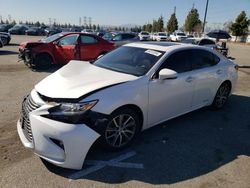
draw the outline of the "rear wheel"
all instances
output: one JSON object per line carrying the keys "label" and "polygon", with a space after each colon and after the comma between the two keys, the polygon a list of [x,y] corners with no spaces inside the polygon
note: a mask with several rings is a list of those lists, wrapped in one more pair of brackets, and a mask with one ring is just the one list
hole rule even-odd
{"label": "rear wheel", "polygon": [[214,99],[212,106],[213,107],[216,109],[219,109],[223,107],[228,99],[230,92],[231,88],[229,83],[225,82],[219,87],[219,88]]}
{"label": "rear wheel", "polygon": [[138,115],[132,110],[128,108],[124,108],[116,111],[112,113],[103,135],[102,136],[102,145],[107,149],[115,151],[116,150],[120,150],[130,145],[133,141],[139,131],[140,123]]}
{"label": "rear wheel", "polygon": [[44,70],[45,69],[49,69],[47,68],[51,67],[52,63],[52,60],[50,56],[46,54],[42,54],[38,55],[35,59],[35,67],[38,69]]}

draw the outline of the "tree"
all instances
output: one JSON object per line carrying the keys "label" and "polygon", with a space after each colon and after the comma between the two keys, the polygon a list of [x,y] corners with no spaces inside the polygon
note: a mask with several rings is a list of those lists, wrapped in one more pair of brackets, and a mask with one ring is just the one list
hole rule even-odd
{"label": "tree", "polygon": [[192,8],[190,12],[188,14],[186,18],[184,26],[185,30],[186,31],[190,32],[194,32],[195,27],[197,24],[201,24],[201,20],[199,18],[199,14],[197,9],[193,8]]}
{"label": "tree", "polygon": [[164,29],[164,21],[162,15],[158,18],[158,22],[157,20],[158,24],[157,23],[158,27],[158,29],[157,27],[158,31],[163,31]]}
{"label": "tree", "polygon": [[235,42],[236,41],[238,36],[241,36],[246,34],[248,30],[248,25],[249,27],[250,21],[247,17],[245,11],[242,11],[238,16],[235,21],[230,28],[230,31],[231,29],[233,35],[236,36]]}
{"label": "tree", "polygon": [[98,32],[100,29],[100,25],[98,23],[97,28]]}
{"label": "tree", "polygon": [[39,21],[38,20],[35,24],[36,27],[40,27],[41,25]]}
{"label": "tree", "polygon": [[157,32],[158,30],[158,22],[155,20],[153,20],[152,29],[153,32]]}
{"label": "tree", "polygon": [[11,25],[16,25],[16,21],[14,19],[11,23]]}
{"label": "tree", "polygon": [[97,27],[94,23],[93,25],[93,29],[94,31],[98,28]]}
{"label": "tree", "polygon": [[178,29],[178,21],[176,17],[176,15],[177,14],[173,13],[170,18],[167,24],[167,30],[169,33],[173,33],[174,31]]}

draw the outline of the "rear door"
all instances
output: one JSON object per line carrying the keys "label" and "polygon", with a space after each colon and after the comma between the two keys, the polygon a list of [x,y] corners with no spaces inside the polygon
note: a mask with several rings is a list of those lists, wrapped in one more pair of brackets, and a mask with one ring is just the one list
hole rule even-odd
{"label": "rear door", "polygon": [[192,109],[196,109],[206,105],[212,102],[213,98],[218,87],[220,83],[220,78],[223,79],[223,70],[218,64],[220,60],[221,59],[214,54],[213,53],[203,49],[195,49],[193,50],[192,51],[192,62],[193,76],[195,79],[195,91],[192,104]]}
{"label": "rear door", "polygon": [[65,64],[69,62],[71,60],[79,60],[79,54],[77,50],[78,40],[78,34],[70,34],[72,35],[68,35],[58,40],[55,45],[55,54],[56,60],[58,63]]}
{"label": "rear door", "polygon": [[86,61],[94,60],[100,55],[102,46],[101,46],[100,42],[96,37],[91,35],[81,34],[80,37],[80,46],[79,44],[80,50],[80,59]]}

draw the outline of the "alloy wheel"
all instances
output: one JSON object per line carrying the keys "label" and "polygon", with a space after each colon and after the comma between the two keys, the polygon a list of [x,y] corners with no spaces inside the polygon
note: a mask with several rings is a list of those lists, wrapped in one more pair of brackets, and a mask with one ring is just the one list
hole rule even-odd
{"label": "alloy wheel", "polygon": [[127,114],[119,114],[119,115],[114,117],[107,126],[105,133],[105,138],[107,142],[111,147],[115,148],[119,148],[124,146],[128,144],[133,138],[136,133],[136,122],[134,118],[131,115]]}
{"label": "alloy wheel", "polygon": [[218,90],[218,91],[215,98],[215,105],[217,108],[221,108],[226,102],[228,98],[230,90],[230,88],[228,84],[223,84]]}

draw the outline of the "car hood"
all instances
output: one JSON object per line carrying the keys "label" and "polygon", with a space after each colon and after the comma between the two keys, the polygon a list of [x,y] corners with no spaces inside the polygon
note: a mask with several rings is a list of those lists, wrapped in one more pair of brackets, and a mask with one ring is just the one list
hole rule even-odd
{"label": "car hood", "polygon": [[24,42],[20,43],[19,48],[23,48],[22,49],[24,48],[35,47],[46,43],[38,41],[36,42]]}
{"label": "car hood", "polygon": [[61,69],[47,77],[35,86],[36,91],[42,95],[53,98],[76,99],[91,92],[117,84],[137,79],[138,77],[131,75],[117,72],[102,68],[93,65],[88,62],[80,61],[71,61]]}

